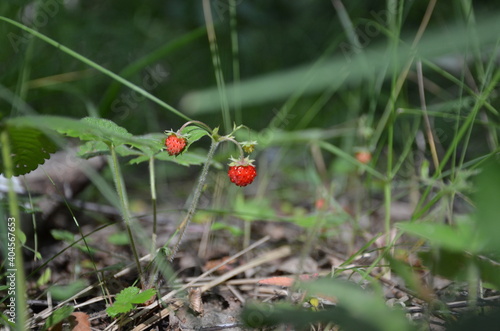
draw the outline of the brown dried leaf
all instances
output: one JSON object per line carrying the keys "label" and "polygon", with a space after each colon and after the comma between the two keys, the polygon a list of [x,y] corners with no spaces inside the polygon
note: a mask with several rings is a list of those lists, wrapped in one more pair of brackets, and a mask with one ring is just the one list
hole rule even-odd
{"label": "brown dried leaf", "polygon": [[89,320],[89,316],[86,313],[82,312],[73,312],[69,318],[71,330],[74,331],[91,331],[91,325]]}
{"label": "brown dried leaf", "polygon": [[200,315],[203,315],[204,312],[202,299],[201,294],[201,289],[199,288],[191,288],[188,290],[189,306],[194,312],[195,312]]}

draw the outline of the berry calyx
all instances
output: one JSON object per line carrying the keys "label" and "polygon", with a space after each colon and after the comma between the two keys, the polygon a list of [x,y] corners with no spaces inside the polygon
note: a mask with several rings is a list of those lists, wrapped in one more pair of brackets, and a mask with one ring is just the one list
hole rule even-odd
{"label": "berry calyx", "polygon": [[241,142],[240,144],[245,153],[249,154],[253,152],[255,149],[255,145],[257,145],[257,142],[255,141],[243,141],[245,142]]}
{"label": "berry calyx", "polygon": [[183,152],[187,144],[187,139],[175,133],[171,133],[165,140],[165,145],[168,153],[172,156],[176,156]]}
{"label": "berry calyx", "polygon": [[247,157],[245,158],[241,158],[237,160],[232,158],[229,160],[233,161],[229,164],[228,174],[230,181],[238,186],[242,187],[251,184],[257,175],[256,169],[252,162],[254,162]]}

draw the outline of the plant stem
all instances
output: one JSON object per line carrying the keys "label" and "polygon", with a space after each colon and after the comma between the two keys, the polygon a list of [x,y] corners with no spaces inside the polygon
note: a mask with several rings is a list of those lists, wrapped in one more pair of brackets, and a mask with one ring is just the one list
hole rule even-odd
{"label": "plant stem", "polygon": [[157,229],[157,201],[156,194],[155,179],[154,156],[151,156],[149,162],[150,185],[151,192],[151,196],[153,212],[153,220],[152,243],[151,252],[153,255],[156,249]]}
{"label": "plant stem", "polygon": [[142,284],[143,280],[143,272],[140,263],[134,239],[132,234],[131,225],[131,218],[129,212],[128,199],[125,188],[123,180],[116,153],[114,143],[109,145],[111,153],[111,162],[112,172],[117,192],[119,197],[121,213],[125,223],[135,261],[139,274]]}
{"label": "plant stem", "polygon": [[171,252],[169,259],[170,262],[172,262],[177,252],[185,234],[187,228],[195,213],[197,206],[208,172],[212,158],[219,143],[220,142],[213,139],[207,156],[207,159],[204,165],[197,185],[195,189],[194,195],[186,216],[183,221],[178,227],[178,239],[176,243]]}
{"label": "plant stem", "polygon": [[229,141],[235,144],[238,148],[240,153],[240,157],[243,158],[245,154],[242,147],[241,148],[241,144],[239,143],[234,139],[227,136],[222,136],[221,138],[220,136],[219,142],[225,141]]}
{"label": "plant stem", "polygon": [[212,62],[214,69],[216,81],[219,93],[219,97],[224,126],[225,131],[228,132],[231,127],[231,118],[230,116],[228,100],[226,92],[226,87],[223,73],[221,67],[221,63],[216,36],[212,14],[210,2],[209,0],[203,0],[202,2],[206,28],[207,28],[207,35],[209,43],[211,55],[212,55]]}
{"label": "plant stem", "polygon": [[213,132],[211,128],[203,122],[195,120],[190,120],[181,126],[181,128],[179,128],[178,132],[180,132],[186,127],[191,124],[194,124],[206,130],[208,133],[213,134]]}
{"label": "plant stem", "polygon": [[[7,260],[7,255],[4,259],[8,276],[14,275],[15,279],[15,318],[16,316],[15,327],[16,330],[24,330],[26,321],[26,300],[25,295],[26,293],[24,268],[23,261],[21,236],[24,236],[21,231],[20,216],[16,192],[14,191],[12,179],[13,175],[13,165],[11,157],[10,144],[7,130],[2,130],[0,137],[0,144],[1,146],[5,177],[8,178],[8,193],[9,211],[11,216],[8,220],[13,219],[14,228],[14,254],[15,264],[11,263],[11,260]],[[6,242],[11,243],[10,238],[6,238]]]}

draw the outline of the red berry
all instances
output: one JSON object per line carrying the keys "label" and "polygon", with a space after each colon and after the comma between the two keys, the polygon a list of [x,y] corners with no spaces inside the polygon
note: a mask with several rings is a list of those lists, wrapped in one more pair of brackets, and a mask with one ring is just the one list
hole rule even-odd
{"label": "red berry", "polygon": [[172,133],[166,138],[165,143],[166,148],[169,155],[176,156],[183,152],[187,144],[187,141],[185,137],[179,136],[174,133]]}
{"label": "red berry", "polygon": [[366,150],[361,150],[363,151],[358,151],[355,156],[358,161],[364,164],[370,163],[372,156],[370,152]]}
{"label": "red berry", "polygon": [[255,167],[251,165],[246,166],[230,166],[228,171],[228,175],[231,181],[238,186],[244,186],[248,185],[252,183],[257,174]]}
{"label": "red berry", "polygon": [[239,186],[246,186],[252,183],[257,175],[256,168],[248,158],[243,158],[239,160],[231,159],[233,161],[229,165],[228,174],[230,181]]}

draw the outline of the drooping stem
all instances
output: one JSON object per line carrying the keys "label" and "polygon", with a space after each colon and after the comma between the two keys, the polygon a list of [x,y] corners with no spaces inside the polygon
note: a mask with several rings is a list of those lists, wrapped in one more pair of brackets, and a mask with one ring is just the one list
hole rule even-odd
{"label": "drooping stem", "polygon": [[213,130],[207,125],[204,123],[200,121],[195,120],[191,120],[183,124],[181,127],[178,131],[179,132],[180,132],[186,127],[191,124],[194,124],[204,129],[211,134],[213,134]]}
{"label": "drooping stem", "polygon": [[115,149],[114,144],[110,144],[111,157],[111,161],[112,173],[118,195],[119,197],[121,213],[124,220],[130,242],[135,261],[141,281],[141,283],[144,281],[143,276],[143,272],[140,263],[134,239],[132,234],[131,225],[131,216],[130,218],[128,199],[124,184]]}
{"label": "drooping stem", "polygon": [[226,136],[221,136],[219,140],[220,142],[225,141],[229,141],[235,144],[238,148],[240,153],[240,157],[242,157],[243,158],[245,154],[242,147],[240,143],[239,143],[233,138]]}
{"label": "drooping stem", "polygon": [[196,187],[195,189],[193,198],[186,215],[182,223],[177,227],[178,234],[178,238],[176,243],[171,252],[169,257],[169,261],[172,262],[177,252],[185,234],[187,228],[195,213],[198,203],[208,172],[212,158],[219,143],[220,142],[213,139],[207,156],[207,159],[204,165]]}

